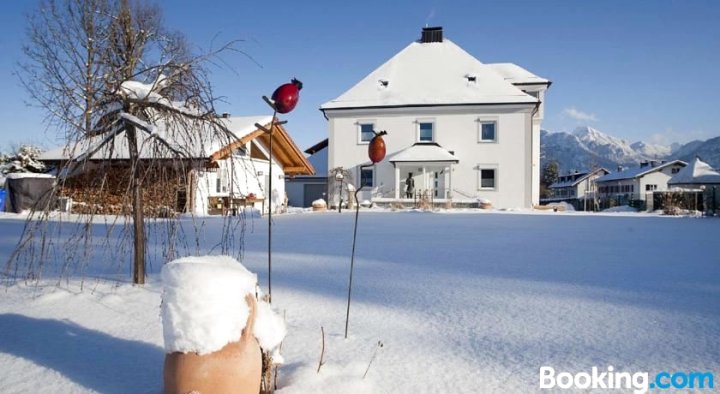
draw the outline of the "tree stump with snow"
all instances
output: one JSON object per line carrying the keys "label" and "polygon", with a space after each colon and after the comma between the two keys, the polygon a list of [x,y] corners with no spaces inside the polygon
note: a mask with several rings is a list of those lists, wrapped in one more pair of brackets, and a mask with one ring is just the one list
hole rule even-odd
{"label": "tree stump with snow", "polygon": [[166,355],[163,376],[165,393],[259,393],[261,388],[262,358],[263,350],[272,355],[277,364],[283,361],[277,349],[285,335],[284,321],[271,310],[269,303],[255,300],[261,291],[257,288],[257,277],[230,256],[205,256],[183,258],[166,264],[162,269],[163,289],[162,316]]}

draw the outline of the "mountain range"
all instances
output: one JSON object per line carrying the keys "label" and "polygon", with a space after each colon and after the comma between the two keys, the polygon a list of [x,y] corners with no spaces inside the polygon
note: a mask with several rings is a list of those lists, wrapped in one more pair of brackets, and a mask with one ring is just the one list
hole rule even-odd
{"label": "mountain range", "polygon": [[572,133],[541,130],[541,166],[551,161],[556,161],[561,174],[576,170],[584,171],[594,167],[603,167],[614,173],[619,166],[628,167],[639,165],[640,161],[651,160],[670,160],[679,159],[689,163],[696,155],[715,168],[720,168],[720,136],[703,141],[697,140],[682,144],[675,143],[669,146],[652,144],[641,141],[630,143],[625,140],[615,137],[588,126],[583,126],[575,129]]}

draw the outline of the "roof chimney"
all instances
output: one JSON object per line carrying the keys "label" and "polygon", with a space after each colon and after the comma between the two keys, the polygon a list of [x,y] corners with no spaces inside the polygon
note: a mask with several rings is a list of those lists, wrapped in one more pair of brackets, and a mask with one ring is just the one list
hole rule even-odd
{"label": "roof chimney", "polygon": [[442,27],[426,27],[422,29],[421,43],[425,43],[442,42],[443,40],[443,31]]}

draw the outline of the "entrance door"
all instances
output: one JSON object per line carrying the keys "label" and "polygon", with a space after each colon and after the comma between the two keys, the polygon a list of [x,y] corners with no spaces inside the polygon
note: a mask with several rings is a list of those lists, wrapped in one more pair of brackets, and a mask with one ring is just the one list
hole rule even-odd
{"label": "entrance door", "polygon": [[433,177],[434,177],[433,181],[434,197],[437,198],[447,198],[446,187],[446,179],[447,173],[443,170],[439,171],[435,171]]}

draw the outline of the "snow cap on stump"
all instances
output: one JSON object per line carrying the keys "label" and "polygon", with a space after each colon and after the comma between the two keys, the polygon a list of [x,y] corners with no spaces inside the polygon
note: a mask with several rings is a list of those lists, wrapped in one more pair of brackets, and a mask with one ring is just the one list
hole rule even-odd
{"label": "snow cap on stump", "polygon": [[163,332],[166,352],[194,352],[202,355],[219,350],[229,343],[239,340],[248,318],[249,310],[245,300],[246,294],[255,294],[256,290],[257,277],[236,260],[228,256],[183,257],[165,265],[162,270],[162,278],[164,286],[162,308]]}

